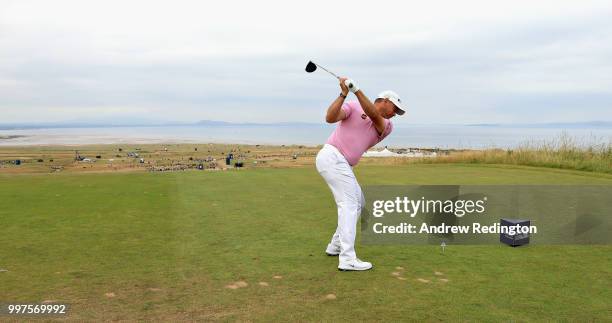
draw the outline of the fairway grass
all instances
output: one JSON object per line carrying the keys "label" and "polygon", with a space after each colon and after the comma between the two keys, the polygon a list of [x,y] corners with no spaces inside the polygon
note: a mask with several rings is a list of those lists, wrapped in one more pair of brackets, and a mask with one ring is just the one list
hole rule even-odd
{"label": "fairway grass", "polygon": [[[52,301],[71,304],[68,320],[245,320],[266,321],[415,320],[422,321],[455,320],[474,321],[609,321],[612,316],[612,248],[608,246],[532,246],[513,248],[502,246],[449,246],[443,254],[438,246],[356,246],[360,258],[374,263],[374,270],[366,272],[337,272],[337,258],[324,256],[324,249],[336,225],[336,208],[329,189],[313,168],[261,169],[214,172],[58,174],[0,175],[0,219],[0,267],[9,271],[0,273],[0,302],[33,302]],[[354,170],[361,184],[612,184],[612,175],[516,166],[433,164],[393,166],[360,166]]]}

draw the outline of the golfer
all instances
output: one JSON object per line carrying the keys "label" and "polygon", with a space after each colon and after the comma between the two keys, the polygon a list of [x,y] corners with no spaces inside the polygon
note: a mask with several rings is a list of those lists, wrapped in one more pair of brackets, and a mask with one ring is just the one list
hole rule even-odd
{"label": "golfer", "polygon": [[[344,271],[360,271],[372,269],[372,264],[358,259],[355,250],[355,242],[357,223],[361,210],[365,203],[362,191],[351,168],[356,165],[364,152],[381,141],[393,131],[393,125],[389,119],[396,115],[402,115],[406,112],[402,109],[400,97],[394,91],[385,91],[379,94],[373,104],[360,89],[354,81],[346,78],[340,78],[341,93],[331,104],[327,111],[326,118],[327,123],[340,122],[316,157],[316,168],[330,188],[337,204],[338,216],[338,225],[326,250],[326,254],[330,256],[339,256],[339,264],[338,269]],[[345,102],[349,90],[354,93],[358,100]]]}

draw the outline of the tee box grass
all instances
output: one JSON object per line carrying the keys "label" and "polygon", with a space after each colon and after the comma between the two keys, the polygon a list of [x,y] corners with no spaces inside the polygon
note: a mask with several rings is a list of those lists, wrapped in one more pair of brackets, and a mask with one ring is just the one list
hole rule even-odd
{"label": "tee box grass", "polygon": [[[0,175],[0,219],[0,267],[9,271],[0,273],[0,300],[16,302],[53,302],[70,304],[69,320],[174,320],[337,321],[347,319],[362,321],[434,320],[491,321],[605,321],[610,319],[612,292],[612,248],[608,246],[533,246],[510,248],[502,245],[482,246],[449,246],[443,254],[438,246],[357,246],[358,257],[374,263],[374,269],[366,272],[337,272],[337,258],[324,256],[324,249],[336,225],[336,207],[329,189],[313,167],[285,169],[259,169],[218,172],[55,174]],[[361,165],[354,170],[361,185],[404,184],[612,184],[611,175],[517,166],[429,164],[396,166]]]}

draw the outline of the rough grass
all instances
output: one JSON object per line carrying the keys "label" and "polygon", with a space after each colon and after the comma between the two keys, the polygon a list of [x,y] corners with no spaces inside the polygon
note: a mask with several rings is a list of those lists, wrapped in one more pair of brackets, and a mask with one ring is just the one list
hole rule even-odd
{"label": "rough grass", "polygon": [[[292,169],[261,169],[219,172],[0,175],[0,247],[0,267],[9,271],[0,273],[0,301],[40,302],[46,300],[72,304],[68,321],[109,320],[142,320],[165,321],[189,320],[256,321],[477,321],[605,321],[610,319],[612,291],[612,249],[608,246],[531,246],[524,248],[509,248],[501,246],[452,246],[443,253],[436,246],[358,246],[359,256],[374,263],[374,270],[361,273],[345,273],[336,271],[337,259],[322,255],[336,224],[335,205],[325,184],[313,168]],[[439,165],[375,166],[356,167],[361,184],[612,184],[612,175],[516,166],[462,165]],[[245,281],[249,286],[236,289],[225,288],[236,281]],[[327,294],[335,294],[337,299],[326,299]]]}
{"label": "rough grass", "polygon": [[444,163],[494,164],[522,165],[576,170],[605,173],[612,173],[612,142],[602,143],[581,143],[569,136],[563,134],[554,140],[539,142],[527,142],[514,149],[494,149],[459,151],[453,151],[446,155],[440,155],[435,158],[396,158],[390,162],[394,164],[417,163],[421,164]]}

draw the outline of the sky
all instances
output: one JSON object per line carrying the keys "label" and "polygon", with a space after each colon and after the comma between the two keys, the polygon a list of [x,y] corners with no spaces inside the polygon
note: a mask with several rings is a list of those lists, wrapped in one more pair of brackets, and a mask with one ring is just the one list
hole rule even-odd
{"label": "sky", "polygon": [[325,110],[339,93],[338,81],[320,70],[308,75],[303,69],[311,59],[340,75],[352,78],[372,100],[381,91],[391,89],[401,95],[407,114],[393,120],[398,124],[527,123],[612,121],[612,18],[612,4],[608,1],[395,1],[167,1],[64,1],[0,0],[0,123],[49,122],[80,120],[138,120],[191,122],[201,120],[220,120],[234,122],[324,122]]}

